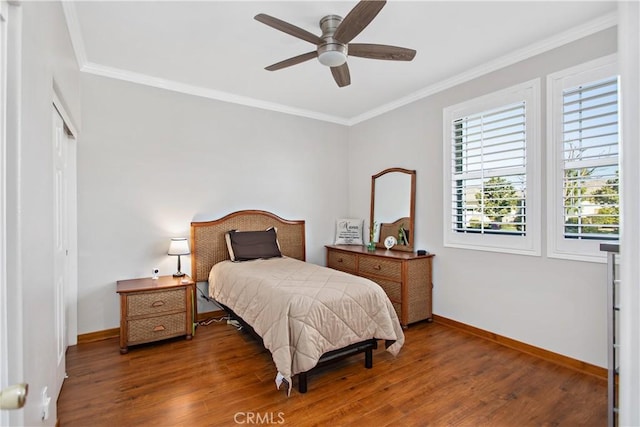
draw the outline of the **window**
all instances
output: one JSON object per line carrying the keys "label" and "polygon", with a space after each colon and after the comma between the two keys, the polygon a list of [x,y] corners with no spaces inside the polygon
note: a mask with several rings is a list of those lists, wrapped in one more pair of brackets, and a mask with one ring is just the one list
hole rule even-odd
{"label": "window", "polygon": [[444,235],[445,246],[539,255],[539,187],[537,130],[539,125],[539,80],[527,83],[447,108],[444,113],[445,192]]}
{"label": "window", "polygon": [[453,218],[453,229],[458,232],[517,234],[526,235],[526,216],[525,207],[526,183],[526,145],[525,122],[525,102],[520,102],[494,110],[454,120],[452,126],[454,143],[453,160],[454,197]]}
{"label": "window", "polygon": [[605,261],[605,256],[599,251],[599,244],[604,241],[617,240],[619,236],[619,199],[618,186],[619,174],[618,151],[618,96],[619,90],[614,55],[548,76],[548,92],[550,133],[548,138],[550,175],[549,184],[549,194],[554,196],[549,203],[549,256],[554,257],[590,261]]}

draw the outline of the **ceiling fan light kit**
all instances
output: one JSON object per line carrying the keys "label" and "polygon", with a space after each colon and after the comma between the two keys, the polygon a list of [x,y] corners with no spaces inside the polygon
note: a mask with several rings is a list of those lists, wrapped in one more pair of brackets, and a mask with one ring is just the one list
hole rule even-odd
{"label": "ceiling fan light kit", "polygon": [[346,44],[340,42],[333,37],[336,30],[342,21],[342,17],[335,15],[330,15],[323,17],[320,21],[320,27],[323,33],[322,37],[323,43],[319,45],[317,52],[318,52],[318,60],[323,65],[331,67],[342,66],[347,60],[348,51]]}
{"label": "ceiling fan light kit", "polygon": [[327,66],[332,67],[339,66],[345,63],[347,59],[346,49],[342,46],[334,44],[325,45],[327,49],[318,52],[318,59],[321,64]]}
{"label": "ceiling fan light kit", "polygon": [[329,66],[334,79],[339,87],[350,85],[350,75],[347,60],[348,55],[371,59],[401,61],[411,61],[415,56],[416,50],[387,45],[351,43],[351,54],[349,43],[377,16],[387,1],[377,1],[361,0],[347,15],[344,19],[337,15],[327,15],[319,21],[323,36],[318,37],[312,33],[281,20],[264,14],[255,15],[256,20],[283,32],[316,45],[316,51],[309,52],[272,64],[264,69],[274,71],[304,62],[316,57],[322,65]]}

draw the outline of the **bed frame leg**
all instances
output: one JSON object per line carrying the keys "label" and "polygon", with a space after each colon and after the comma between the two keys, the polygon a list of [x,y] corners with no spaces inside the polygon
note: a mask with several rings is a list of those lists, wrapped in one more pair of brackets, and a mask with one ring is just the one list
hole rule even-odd
{"label": "bed frame leg", "polygon": [[306,393],[307,391],[307,372],[303,372],[298,374],[298,388],[300,393]]}
{"label": "bed frame leg", "polygon": [[370,369],[373,367],[373,349],[370,347],[365,350],[365,368]]}

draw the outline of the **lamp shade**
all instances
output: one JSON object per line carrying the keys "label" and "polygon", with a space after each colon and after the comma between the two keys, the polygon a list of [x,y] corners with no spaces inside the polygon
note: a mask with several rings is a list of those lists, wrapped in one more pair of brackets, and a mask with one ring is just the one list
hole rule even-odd
{"label": "lamp shade", "polygon": [[168,255],[178,256],[181,255],[186,255],[190,254],[189,244],[186,238],[171,238],[170,246],[168,251]]}

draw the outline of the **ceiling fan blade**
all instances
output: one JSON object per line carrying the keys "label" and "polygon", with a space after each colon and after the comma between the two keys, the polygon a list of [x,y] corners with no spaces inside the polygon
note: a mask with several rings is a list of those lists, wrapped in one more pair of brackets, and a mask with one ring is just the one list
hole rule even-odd
{"label": "ceiling fan blade", "polygon": [[317,45],[322,43],[322,39],[318,36],[305,30],[274,17],[264,14],[258,14],[253,18],[256,20],[278,30],[290,35]]}
{"label": "ceiling fan blade", "polygon": [[317,51],[311,51],[313,52],[308,52],[282,61],[271,65],[264,68],[269,71],[274,71],[301,63],[317,57]]}
{"label": "ceiling fan blade", "polygon": [[373,1],[361,0],[347,15],[340,24],[334,34],[334,38],[343,43],[348,43],[360,33],[377,15],[385,5],[387,1]]}
{"label": "ceiling fan blade", "polygon": [[387,45],[373,44],[366,44],[354,43],[348,45],[348,55],[353,56],[373,59],[403,61],[409,61],[413,60],[416,54],[415,50],[406,48]]}
{"label": "ceiling fan blade", "polygon": [[346,62],[340,66],[335,67],[331,67],[331,71],[335,81],[339,87],[344,87],[350,85],[351,81],[350,80],[350,75],[348,66]]}

